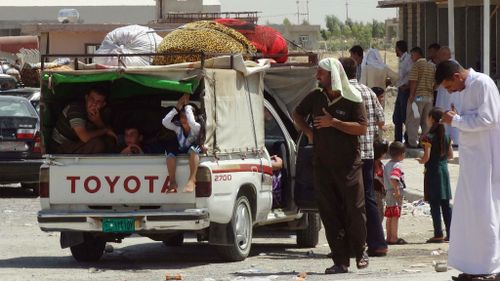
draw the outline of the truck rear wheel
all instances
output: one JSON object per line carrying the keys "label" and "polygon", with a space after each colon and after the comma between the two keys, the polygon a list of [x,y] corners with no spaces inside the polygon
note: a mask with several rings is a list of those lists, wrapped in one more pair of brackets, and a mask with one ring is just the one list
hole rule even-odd
{"label": "truck rear wheel", "polygon": [[308,224],[306,228],[302,230],[298,230],[296,234],[296,242],[298,247],[303,248],[311,248],[315,247],[318,243],[319,239],[319,232],[321,228],[321,224],[320,215],[317,213],[306,213],[307,217]]}
{"label": "truck rear wheel", "polygon": [[229,246],[224,246],[218,245],[216,248],[220,256],[226,261],[241,261],[247,258],[250,252],[252,239],[253,227],[250,203],[246,196],[243,195],[238,197],[233,211],[233,215],[230,224],[229,224],[232,230],[232,234],[234,238],[233,244]]}
{"label": "truck rear wheel", "polygon": [[98,261],[102,256],[105,248],[106,242],[97,238],[95,238],[92,234],[88,233],[84,233],[84,242],[80,244],[70,247],[71,252],[76,261],[83,262],[89,262]]}
{"label": "truck rear wheel", "polygon": [[184,237],[184,233],[177,233],[170,237],[162,241],[165,246],[175,247],[179,247],[183,245]]}

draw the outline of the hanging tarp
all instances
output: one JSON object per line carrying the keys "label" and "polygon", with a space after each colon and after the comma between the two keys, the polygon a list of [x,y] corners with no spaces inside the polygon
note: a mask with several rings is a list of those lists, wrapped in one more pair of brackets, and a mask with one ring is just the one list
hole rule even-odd
{"label": "hanging tarp", "polygon": [[81,75],[61,73],[47,73],[43,75],[43,81],[50,81],[53,85],[57,85],[65,83],[88,83],[110,81],[114,81],[120,79],[126,79],[147,87],[186,93],[193,93],[199,83],[195,79],[188,81],[181,81],[171,80],[160,77],[148,75],[113,72],[99,72],[96,73]]}

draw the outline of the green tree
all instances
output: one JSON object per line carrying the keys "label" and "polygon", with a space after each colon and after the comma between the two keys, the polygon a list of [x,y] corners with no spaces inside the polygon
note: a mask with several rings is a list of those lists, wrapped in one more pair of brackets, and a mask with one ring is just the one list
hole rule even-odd
{"label": "green tree", "polygon": [[287,18],[286,17],[283,21],[283,25],[287,26],[291,26],[292,25],[291,21]]}
{"label": "green tree", "polygon": [[325,29],[321,29],[320,32],[322,38],[324,38],[322,39],[326,41],[327,40],[331,37],[331,35],[329,31]]}
{"label": "green tree", "polygon": [[329,32],[332,37],[337,38],[341,36],[341,29],[343,25],[343,23],[334,15],[328,15],[325,17],[326,23],[326,25]]}
{"label": "green tree", "polygon": [[373,20],[372,25],[372,37],[375,38],[384,38],[385,34],[385,23],[383,22],[378,22],[377,20]]}

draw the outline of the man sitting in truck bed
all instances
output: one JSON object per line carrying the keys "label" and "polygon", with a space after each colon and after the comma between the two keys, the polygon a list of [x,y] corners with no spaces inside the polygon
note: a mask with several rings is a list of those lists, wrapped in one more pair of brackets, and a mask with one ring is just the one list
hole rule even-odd
{"label": "man sitting in truck bed", "polygon": [[84,103],[77,101],[71,103],[64,108],[57,122],[52,134],[52,139],[55,145],[53,152],[64,154],[95,154],[100,153],[113,152],[117,138],[112,129],[105,124],[102,114],[107,101],[108,94],[106,90],[99,88],[93,88],[86,94]]}

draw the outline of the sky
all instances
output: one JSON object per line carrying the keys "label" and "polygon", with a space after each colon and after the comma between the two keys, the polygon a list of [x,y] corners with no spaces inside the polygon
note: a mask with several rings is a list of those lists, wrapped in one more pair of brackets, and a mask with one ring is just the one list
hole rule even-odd
{"label": "sky", "polygon": [[[268,21],[272,23],[281,23],[286,16],[293,24],[297,24],[297,0],[220,0],[223,12],[228,11],[259,11],[259,23],[264,24]],[[379,0],[347,0],[348,4],[349,18],[355,21],[370,21],[374,19],[382,21],[388,18],[392,18],[396,16],[396,9],[390,8],[382,9],[376,8]],[[343,21],[346,19],[346,0],[309,0],[309,23],[324,25],[326,15],[334,15]],[[300,13],[306,13],[307,0],[299,0]],[[308,18],[304,15],[300,15],[300,22]]]}

